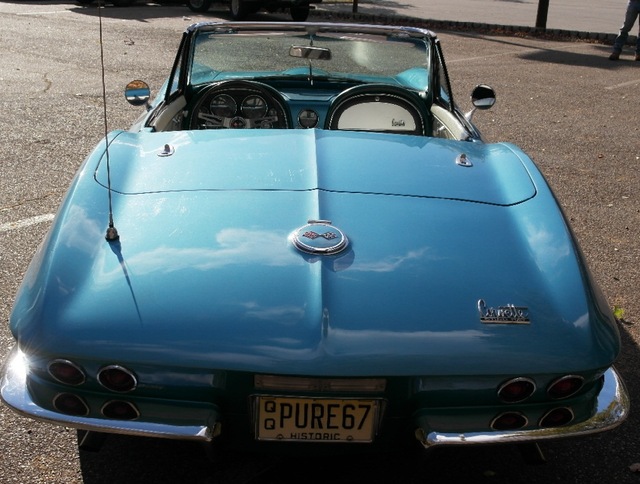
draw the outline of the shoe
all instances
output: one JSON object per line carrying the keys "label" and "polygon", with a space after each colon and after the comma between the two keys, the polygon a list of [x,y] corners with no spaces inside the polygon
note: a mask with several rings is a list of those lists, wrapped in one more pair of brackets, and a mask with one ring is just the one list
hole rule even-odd
{"label": "shoe", "polygon": [[636,53],[635,56],[635,61],[640,61],[640,53]]}
{"label": "shoe", "polygon": [[619,60],[620,54],[620,52],[614,51],[614,53],[613,51],[609,57],[609,61],[610,60],[614,61]]}

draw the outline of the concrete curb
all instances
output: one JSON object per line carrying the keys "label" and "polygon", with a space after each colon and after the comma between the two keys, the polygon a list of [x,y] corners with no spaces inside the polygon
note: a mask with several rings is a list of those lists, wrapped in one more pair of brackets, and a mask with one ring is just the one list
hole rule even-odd
{"label": "concrete curb", "polygon": [[[339,10],[333,10],[321,4],[311,11],[310,15],[320,20],[409,26],[426,28],[435,31],[456,31],[486,33],[499,35],[522,36],[529,36],[556,40],[579,41],[591,42],[612,45],[617,35],[610,33],[576,31],[557,29],[538,29],[534,27],[467,22],[448,21],[418,18],[400,15],[355,13]],[[637,36],[629,35],[626,45],[635,45]]]}

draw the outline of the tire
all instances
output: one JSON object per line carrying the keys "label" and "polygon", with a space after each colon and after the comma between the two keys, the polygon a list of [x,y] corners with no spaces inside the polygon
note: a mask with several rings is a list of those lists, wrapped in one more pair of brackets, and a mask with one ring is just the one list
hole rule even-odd
{"label": "tire", "polygon": [[187,7],[194,12],[203,13],[208,11],[212,3],[212,0],[186,0]]}
{"label": "tire", "polygon": [[229,6],[232,19],[238,21],[242,20],[250,13],[250,9],[247,5],[246,0],[231,0]]}
{"label": "tire", "polygon": [[309,15],[310,11],[310,6],[299,6],[290,8],[290,13],[292,20],[302,22],[306,21]]}

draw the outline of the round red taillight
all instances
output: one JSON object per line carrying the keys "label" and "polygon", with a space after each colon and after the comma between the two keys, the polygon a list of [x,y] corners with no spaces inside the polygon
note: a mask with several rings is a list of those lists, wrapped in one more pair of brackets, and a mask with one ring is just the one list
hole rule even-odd
{"label": "round red taillight", "polygon": [[50,362],[47,369],[50,376],[59,382],[65,384],[75,386],[83,384],[86,379],[85,374],[81,367],[68,360],[61,359],[57,359]]}
{"label": "round red taillight", "polygon": [[137,380],[132,371],[117,365],[110,365],[101,369],[98,373],[98,380],[102,386],[109,390],[116,392],[123,393],[133,391],[137,386]]}
{"label": "round red taillight", "polygon": [[535,392],[536,388],[534,381],[532,379],[523,377],[517,377],[502,383],[498,389],[498,396],[503,402],[510,403],[516,403],[521,402],[527,399]]}
{"label": "round red taillight", "polygon": [[109,401],[102,408],[102,414],[109,419],[128,420],[134,420],[138,418],[140,414],[136,407],[131,402],[123,401]]}
{"label": "round red taillight", "polygon": [[491,427],[495,430],[499,430],[503,431],[520,429],[527,425],[528,421],[526,417],[522,414],[518,412],[506,412],[496,417],[491,423]]}
{"label": "round red taillight", "polygon": [[541,418],[539,423],[540,427],[557,427],[565,425],[569,423],[574,419],[574,415],[573,411],[569,408],[565,407],[560,407],[551,410],[548,412]]}
{"label": "round red taillight", "polygon": [[560,399],[567,398],[575,394],[583,387],[584,381],[583,377],[575,375],[567,375],[553,381],[548,387],[547,392],[550,397],[554,399]]}
{"label": "round red taillight", "polygon": [[89,408],[83,399],[76,395],[69,393],[62,393],[57,395],[53,400],[53,405],[56,410],[67,415],[78,416],[86,416],[89,412]]}

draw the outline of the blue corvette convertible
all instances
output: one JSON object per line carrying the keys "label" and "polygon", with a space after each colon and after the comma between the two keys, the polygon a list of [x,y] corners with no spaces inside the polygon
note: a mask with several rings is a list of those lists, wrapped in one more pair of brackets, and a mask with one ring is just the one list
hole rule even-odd
{"label": "blue corvette convertible", "polygon": [[[520,443],[606,431],[621,423],[628,413],[628,395],[613,365],[621,348],[615,318],[590,274],[571,229],[543,176],[525,153],[510,143],[486,143],[471,121],[473,112],[462,113],[455,103],[439,39],[427,29],[323,23],[236,23],[199,23],[185,30],[170,76],[152,102],[146,82],[134,81],[126,89],[127,100],[147,109],[129,130],[111,132],[85,160],[23,280],[9,322],[16,342],[2,373],[1,394],[5,403],[26,416],[79,429],[82,439],[112,433],[197,440],[253,450],[384,449],[455,444]],[[492,88],[480,84],[472,93],[473,110],[490,108],[496,100]]]}

